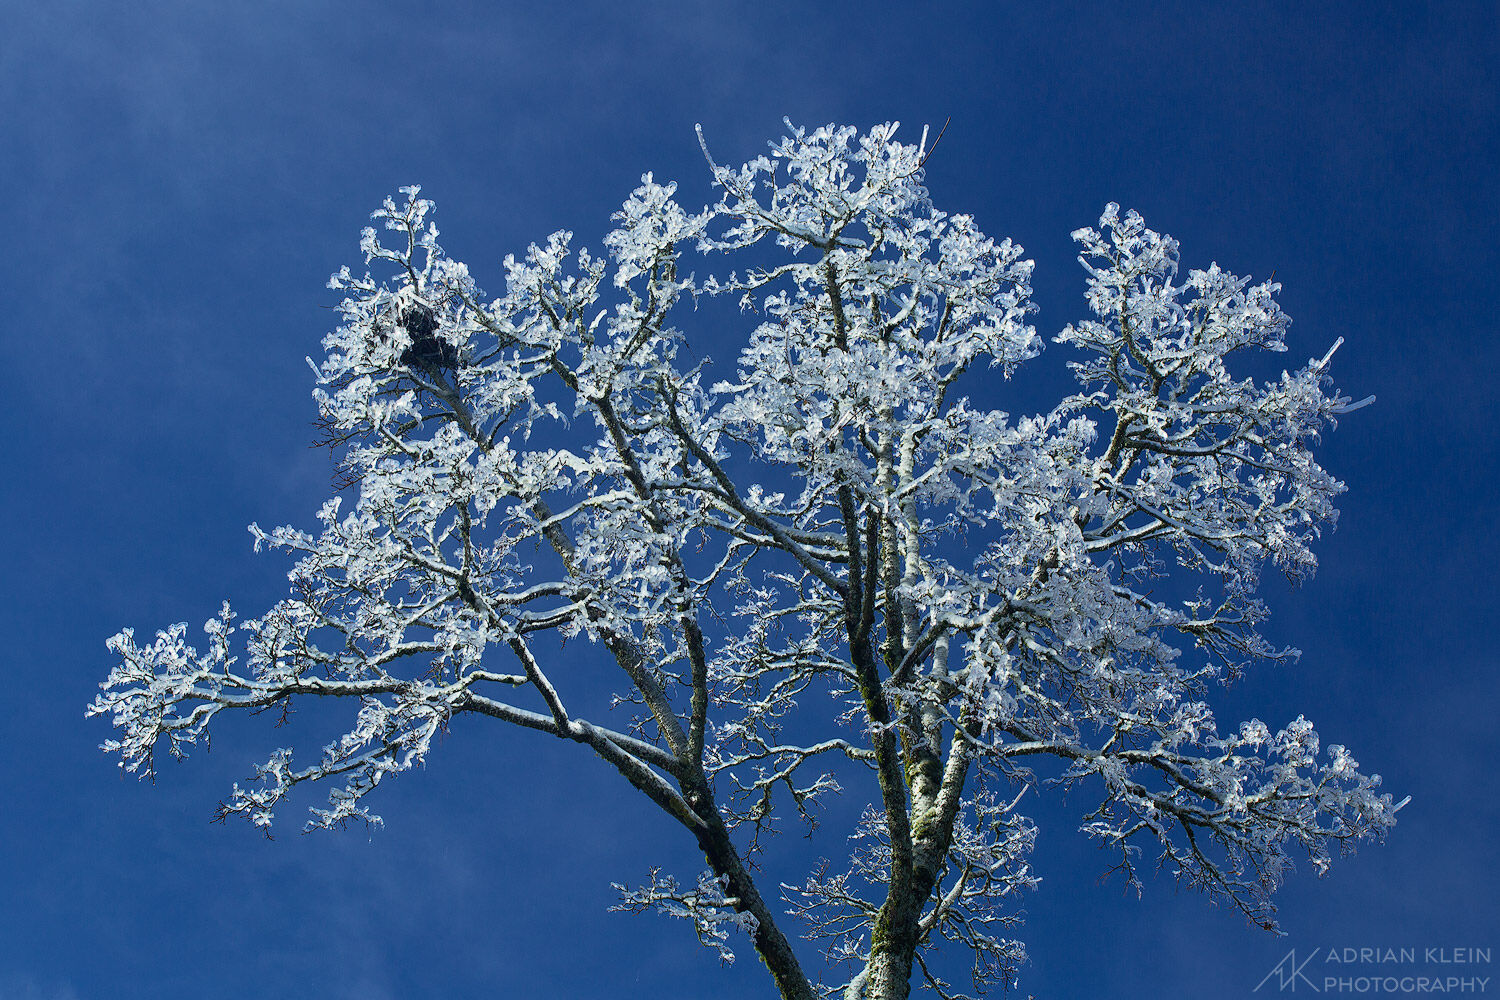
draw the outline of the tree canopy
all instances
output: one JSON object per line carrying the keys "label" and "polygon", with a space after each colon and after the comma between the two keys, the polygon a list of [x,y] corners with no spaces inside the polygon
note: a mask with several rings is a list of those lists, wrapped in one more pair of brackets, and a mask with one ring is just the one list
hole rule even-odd
{"label": "tree canopy", "polygon": [[[726,959],[742,933],[787,997],[905,998],[914,982],[961,997],[928,961],[943,946],[972,957],[972,988],[1011,983],[1024,957],[1016,898],[1037,881],[1027,859],[1037,830],[1021,809],[1027,787],[1062,783],[1092,797],[1081,830],[1112,848],[1130,880],[1144,857],[1274,930],[1272,896],[1295,850],[1322,871],[1338,849],[1391,828],[1398,806],[1340,745],[1325,748],[1302,717],[1276,731],[1254,719],[1222,732],[1204,698],[1254,662],[1295,656],[1262,637],[1258,577],[1268,566],[1296,582],[1315,570],[1312,546],[1344,487],[1315,461],[1310,445],[1352,405],[1327,376],[1332,351],[1267,383],[1230,373],[1231,354],[1286,350],[1278,284],[1179,266],[1178,244],[1112,203],[1078,241],[1091,315],[1055,335],[1078,387],[1045,413],[1016,417],[974,397],[979,371],[1011,375],[1042,352],[1022,248],[934,208],[922,183],[927,144],[896,141],[896,126],[793,128],[739,168],[709,163],[720,200],[691,213],[647,173],[595,254],[561,231],[504,263],[504,292],[491,298],[443,248],[416,186],[385,202],[361,243],[369,272],[338,271],[342,324],[326,338],[314,397],[344,485],[320,510],[317,530],[250,527],[256,542],[295,554],[288,597],[243,622],[226,605],[194,647],[180,623],[141,643],[128,628],[109,641],[118,662],[91,708],[121,731],[105,745],[128,771],[153,775],[158,750],[182,757],[224,710],[282,708],[304,699],[346,699],[350,726],[312,755],[278,748],[219,807],[264,829],[293,787],[321,782],[329,792],[309,828],[378,821],[367,799],[382,781],[424,760],[442,730],[479,715],[587,746],[694,838],[707,867],[684,880],[655,869],[619,906],[677,914]],[[779,817],[813,818],[819,799],[842,793],[867,803],[847,862],[768,876],[749,862]],[[608,719],[576,712],[559,637],[596,644],[620,667],[620,691]],[[728,369],[715,366],[692,331],[720,295],[737,299],[749,338]]]}

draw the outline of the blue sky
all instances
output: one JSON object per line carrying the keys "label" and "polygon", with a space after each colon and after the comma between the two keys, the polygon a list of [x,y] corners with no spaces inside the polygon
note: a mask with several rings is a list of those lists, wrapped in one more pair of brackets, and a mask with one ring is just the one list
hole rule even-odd
{"label": "blue sky", "polygon": [[[494,288],[501,257],[564,227],[594,247],[642,171],[679,180],[686,205],[712,199],[692,125],[700,121],[721,161],[744,161],[794,122],[949,126],[927,172],[934,202],[1028,248],[1045,335],[1084,315],[1083,280],[1068,234],[1115,200],[1181,241],[1185,263],[1281,280],[1294,365],[1344,336],[1334,375],[1349,394],[1379,397],[1324,440],[1322,461],[1350,486],[1315,580],[1296,592],[1268,577],[1271,638],[1305,650],[1299,666],[1262,668],[1221,698],[1224,719],[1258,716],[1278,727],[1302,712],[1411,802],[1387,845],[1367,847],[1319,880],[1304,865],[1281,894],[1283,940],[1158,878],[1139,900],[1097,879],[1108,862],[1071,827],[1078,803],[1043,806],[1022,987],[1047,997],[1246,996],[1289,948],[1499,946],[1496,682],[1496,335],[1500,18],[1492,4],[1207,5],[595,4],[112,4],[62,1],[0,9],[0,177],[7,195],[0,263],[1,425],[8,430],[0,609],[5,697],[0,700],[0,1000],[125,1000],[137,997],[768,996],[771,983],[749,953],[729,971],[669,919],[606,913],[613,881],[639,883],[651,863],[691,876],[692,847],[586,752],[495,725],[457,726],[427,765],[379,792],[384,831],[298,837],[293,814],[276,841],[209,821],[215,802],[282,738],[266,718],[228,720],[209,753],[166,768],[155,785],[124,779],[96,748],[109,729],[82,712],[111,664],[103,640],[120,628],[203,621],[226,596],[248,611],[279,597],[286,562],[252,552],[245,524],[309,523],[329,484],[326,454],[312,449],[309,355],[333,321],[326,275],[357,258],[357,233],[382,197],[414,182],[436,201],[444,246]],[[1016,381],[1055,386],[1062,359],[1054,347]],[[830,821],[810,849],[842,857],[842,832]],[[726,358],[744,330],[702,332]]]}

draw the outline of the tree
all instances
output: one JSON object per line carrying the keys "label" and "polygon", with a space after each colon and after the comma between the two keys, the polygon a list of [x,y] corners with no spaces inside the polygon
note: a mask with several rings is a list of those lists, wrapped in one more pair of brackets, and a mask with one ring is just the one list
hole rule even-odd
{"label": "tree", "polygon": [[[361,249],[378,274],[337,273],[343,325],[327,337],[314,397],[348,485],[322,507],[318,532],[250,526],[256,542],[297,554],[289,597],[238,627],[227,602],[197,650],[177,623],[142,645],[127,628],[108,643],[119,659],[89,713],[113,716],[122,768],[151,775],[158,747],[181,757],[223,710],[285,708],[302,699],[347,699],[353,725],[309,760],[278,749],[218,809],[268,829],[280,801],[304,782],[330,788],[309,828],[377,821],[365,799],[383,780],[423,760],[444,728],[479,715],[587,746],[695,839],[707,871],[683,884],[657,870],[620,907],[681,915],[727,959],[734,930],[747,935],[784,997],[906,998],[914,976],[946,998],[961,995],[927,964],[941,942],[972,956],[974,988],[1011,983],[1025,947],[1011,937],[1036,829],[1017,808],[1030,784],[1091,787],[1083,832],[1114,848],[1131,883],[1143,849],[1180,878],[1274,930],[1272,896],[1295,844],[1321,872],[1334,848],[1387,831],[1398,807],[1339,745],[1326,750],[1302,717],[1275,733],[1256,719],[1221,734],[1203,695],[1254,661],[1294,656],[1259,635],[1258,573],[1269,564],[1296,582],[1316,567],[1310,547],[1343,487],[1314,461],[1308,444],[1352,404],[1330,387],[1327,355],[1264,385],[1228,373],[1231,353],[1286,348],[1276,286],[1210,268],[1179,275],[1177,244],[1110,204],[1096,229],[1077,230],[1093,317],[1057,334],[1080,388],[1045,414],[1014,419],[962,395],[965,374],[988,365],[1007,376],[1041,352],[1021,248],[933,208],[922,183],[925,148],[896,142],[896,127],[796,129],[739,169],[710,164],[720,201],[691,215],[648,173],[623,205],[598,257],[559,232],[505,264],[505,293],[487,299],[463,265],[445,256],[415,186],[374,214],[394,240],[365,229]],[[869,797],[847,866],[821,865],[773,901],[749,861],[781,813],[813,821],[818,801],[850,785]],[[582,637],[604,649],[621,670],[620,722],[581,718],[550,665],[558,639]],[[757,319],[732,371],[714,381],[679,329],[686,300],[727,295]],[[740,257],[740,269],[698,280],[680,267],[688,248]],[[790,913],[833,970],[812,981],[784,929]]]}

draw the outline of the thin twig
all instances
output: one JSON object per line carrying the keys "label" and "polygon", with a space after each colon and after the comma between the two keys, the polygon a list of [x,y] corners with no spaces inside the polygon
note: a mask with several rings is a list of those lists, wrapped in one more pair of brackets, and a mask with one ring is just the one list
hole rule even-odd
{"label": "thin twig", "polygon": [[923,167],[932,153],[940,142],[951,120],[951,115],[945,119],[944,125],[940,131],[938,136],[919,163],[918,170]]}

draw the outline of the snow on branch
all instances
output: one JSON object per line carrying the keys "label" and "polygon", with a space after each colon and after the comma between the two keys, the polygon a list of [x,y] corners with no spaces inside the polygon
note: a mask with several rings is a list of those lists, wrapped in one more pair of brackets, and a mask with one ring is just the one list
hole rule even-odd
{"label": "snow on branch", "polygon": [[610,907],[611,911],[636,912],[653,911],[691,921],[701,944],[717,953],[722,963],[731,965],[736,958],[728,943],[730,930],[736,930],[753,937],[759,925],[755,915],[735,909],[741,901],[725,894],[728,878],[708,871],[699,874],[695,888],[681,888],[674,877],[662,874],[660,868],[652,867],[649,884],[633,890],[619,884],[611,884],[623,896],[620,903]]}

